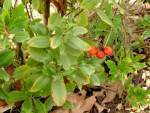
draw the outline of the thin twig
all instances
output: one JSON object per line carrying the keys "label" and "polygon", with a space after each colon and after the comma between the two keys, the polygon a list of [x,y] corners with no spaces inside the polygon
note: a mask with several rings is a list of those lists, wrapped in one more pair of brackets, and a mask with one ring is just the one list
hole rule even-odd
{"label": "thin twig", "polygon": [[48,20],[50,13],[50,4],[51,0],[45,0],[44,3],[44,24],[46,28],[48,24]]}
{"label": "thin twig", "polygon": [[15,8],[17,4],[18,0],[15,0],[14,7]]}
{"label": "thin twig", "polygon": [[29,20],[31,21],[31,19],[29,11],[27,5],[25,3],[25,9],[26,9]]}
{"label": "thin twig", "polygon": [[74,17],[76,17],[85,10],[83,9],[81,9],[77,14],[76,13]]}
{"label": "thin twig", "polygon": [[33,21],[34,18],[32,12],[32,8],[31,4],[32,4],[30,0],[29,3],[30,15]]}

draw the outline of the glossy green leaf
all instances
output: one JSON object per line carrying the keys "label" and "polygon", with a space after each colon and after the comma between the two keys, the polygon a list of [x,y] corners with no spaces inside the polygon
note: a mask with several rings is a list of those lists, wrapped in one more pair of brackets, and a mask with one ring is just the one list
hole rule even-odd
{"label": "glossy green leaf", "polygon": [[0,79],[2,80],[9,81],[9,76],[5,70],[1,69],[0,70]]}
{"label": "glossy green leaf", "polygon": [[14,41],[17,42],[21,42],[19,43],[27,41],[30,37],[29,36],[28,32],[24,31],[17,31],[13,32],[15,33]]}
{"label": "glossy green leaf", "polygon": [[86,28],[80,26],[77,26],[73,27],[71,31],[75,36],[84,34],[88,32]]}
{"label": "glossy green leaf", "polygon": [[95,68],[91,65],[82,65],[80,68],[83,73],[84,74],[88,75],[92,75],[95,71]]}
{"label": "glossy green leaf", "polygon": [[65,85],[63,79],[57,78],[57,79],[52,81],[52,94],[53,100],[57,106],[61,106],[65,103],[66,99],[66,94],[67,94]]}
{"label": "glossy green leaf", "polygon": [[89,46],[86,42],[81,39],[77,37],[71,37],[69,40],[68,38],[67,45],[75,49],[82,51],[88,51],[86,50],[90,47]]}
{"label": "glossy green leaf", "polygon": [[77,62],[77,57],[71,55],[69,50],[68,53],[64,47],[61,47],[60,52],[59,60],[58,60],[60,64],[64,66],[64,68],[68,68],[72,65],[75,65]]}
{"label": "glossy green leaf", "polygon": [[86,27],[88,24],[88,15],[85,11],[81,13],[80,14],[77,20],[77,21],[80,26],[82,26]]}
{"label": "glossy green leaf", "polygon": [[20,79],[24,79],[28,77],[33,76],[33,74],[38,72],[40,70],[38,68],[34,67],[30,67],[26,65],[23,65],[15,69],[15,73],[14,71],[13,75],[15,78],[15,79],[19,80]]}
{"label": "glossy green leaf", "polygon": [[3,90],[5,89],[0,88],[0,99],[7,99],[7,93]]}
{"label": "glossy green leaf", "polygon": [[1,63],[0,61],[0,67],[4,66],[5,67],[10,65],[11,64],[12,64],[15,54],[12,50],[6,49],[4,50],[0,50],[0,59]]}
{"label": "glossy green leaf", "polygon": [[33,7],[41,13],[44,11],[44,1],[42,0],[32,0],[32,3]]}
{"label": "glossy green leaf", "polygon": [[90,10],[94,8],[95,8],[99,1],[100,0],[82,0],[81,5],[84,9],[86,9]]}
{"label": "glossy green leaf", "polygon": [[49,24],[48,25],[49,29],[56,29],[56,27],[61,27],[62,21],[62,19],[59,13],[55,13],[51,14],[51,15],[49,19]]}
{"label": "glossy green leaf", "polygon": [[10,10],[10,9],[12,6],[12,0],[4,0],[3,7],[4,10]]}
{"label": "glossy green leaf", "polygon": [[47,62],[45,61],[49,60],[49,55],[47,50],[46,49],[34,48],[30,48],[32,47],[28,48],[29,54],[32,56],[30,57],[36,61],[41,62]]}
{"label": "glossy green leaf", "polygon": [[30,47],[41,48],[48,48],[49,46],[49,39],[46,37],[42,37],[38,36],[38,37],[33,38],[28,41],[28,43]]}
{"label": "glossy green leaf", "polygon": [[49,96],[48,100],[47,98],[44,104],[47,112],[51,110],[54,105],[54,104],[51,98]]}
{"label": "glossy green leaf", "polygon": [[50,44],[53,49],[54,49],[60,46],[62,42],[62,36],[55,36],[51,38],[50,41],[51,44]]}
{"label": "glossy green leaf", "polygon": [[97,8],[96,12],[101,19],[102,21],[106,23],[112,27],[113,27],[113,23],[112,22],[109,18],[102,10],[98,9]]}
{"label": "glossy green leaf", "polygon": [[34,113],[47,113],[46,110],[45,106],[40,100],[36,99],[34,101],[35,106],[35,110]]}
{"label": "glossy green leaf", "polygon": [[32,86],[30,90],[30,92],[36,92],[40,90],[48,85],[50,85],[50,81],[49,77],[43,76],[39,76],[41,77],[38,77]]}
{"label": "glossy green leaf", "polygon": [[25,99],[27,96],[24,92],[18,91],[13,91],[9,93],[8,96],[8,101],[11,102],[16,102],[20,101],[25,100]]}
{"label": "glossy green leaf", "polygon": [[114,75],[117,74],[117,67],[115,63],[116,62],[110,61],[112,60],[107,60],[106,63],[109,69],[110,69],[110,73]]}
{"label": "glossy green leaf", "polygon": [[32,113],[33,111],[32,100],[30,99],[26,99],[23,103],[21,107],[21,113]]}

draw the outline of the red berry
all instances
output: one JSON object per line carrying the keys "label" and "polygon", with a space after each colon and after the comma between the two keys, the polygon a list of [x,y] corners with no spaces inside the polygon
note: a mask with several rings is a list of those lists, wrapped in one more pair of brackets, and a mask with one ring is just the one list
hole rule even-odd
{"label": "red berry", "polygon": [[99,50],[96,55],[97,58],[102,59],[105,57],[105,56],[104,52]]}
{"label": "red berry", "polygon": [[15,82],[15,89],[18,91],[20,91],[22,86],[21,85],[20,81],[16,81],[18,82]]}
{"label": "red berry", "polygon": [[15,68],[13,67],[15,66],[11,65],[7,67],[6,66],[5,70],[9,75],[13,75],[11,74],[13,73]]}
{"label": "red berry", "polygon": [[106,55],[112,56],[113,52],[112,48],[108,46],[103,49],[105,50],[103,50]]}
{"label": "red berry", "polygon": [[95,46],[93,46],[88,49],[88,54],[91,56],[95,56],[97,54],[98,50],[99,49]]}

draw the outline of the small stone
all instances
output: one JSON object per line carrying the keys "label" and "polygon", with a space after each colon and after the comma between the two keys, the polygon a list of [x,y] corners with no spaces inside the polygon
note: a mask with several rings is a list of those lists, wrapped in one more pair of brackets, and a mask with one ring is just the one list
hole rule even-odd
{"label": "small stone", "polygon": [[123,108],[122,104],[121,103],[117,105],[117,109],[120,110]]}
{"label": "small stone", "polygon": [[150,71],[146,71],[145,73],[147,77],[150,77]]}
{"label": "small stone", "polygon": [[143,73],[142,75],[142,79],[144,79],[145,81],[146,77],[146,73]]}
{"label": "small stone", "polygon": [[146,84],[149,88],[150,86],[150,79],[147,79],[146,82]]}
{"label": "small stone", "polygon": [[147,87],[143,87],[144,91],[145,90],[149,89]]}

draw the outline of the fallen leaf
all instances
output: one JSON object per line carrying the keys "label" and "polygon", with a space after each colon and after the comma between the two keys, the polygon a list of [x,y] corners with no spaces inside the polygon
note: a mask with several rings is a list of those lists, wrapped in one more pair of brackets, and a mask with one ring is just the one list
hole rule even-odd
{"label": "fallen leaf", "polygon": [[95,103],[96,108],[97,106],[98,113],[100,113],[106,108],[101,105],[97,103]]}
{"label": "fallen leaf", "polygon": [[93,106],[96,101],[96,100],[95,96],[92,96],[86,99],[85,100],[79,108],[79,106],[74,108],[74,109],[71,110],[71,113],[84,113],[85,111],[89,111]]}
{"label": "fallen leaf", "polygon": [[83,102],[86,96],[86,91],[84,90],[80,91],[82,92],[74,93],[70,93],[67,95],[67,99],[66,100],[72,103],[76,106],[80,106]]}
{"label": "fallen leaf", "polygon": [[108,90],[106,94],[106,96],[102,102],[102,104],[108,103],[112,101],[113,101],[116,96],[116,92],[115,92]]}
{"label": "fallen leaf", "polygon": [[51,112],[49,113],[69,113],[69,110],[66,110],[62,108],[60,108]]}

